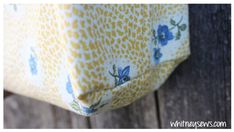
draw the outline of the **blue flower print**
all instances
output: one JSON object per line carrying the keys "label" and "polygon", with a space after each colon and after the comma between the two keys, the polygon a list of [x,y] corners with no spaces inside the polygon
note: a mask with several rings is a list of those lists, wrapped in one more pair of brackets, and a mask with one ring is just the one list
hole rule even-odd
{"label": "blue flower print", "polygon": [[66,84],[66,88],[68,93],[71,94],[73,93],[72,87],[69,76],[68,79],[68,80]]}
{"label": "blue flower print", "polygon": [[126,66],[123,70],[120,66],[118,69],[118,79],[119,77],[118,85],[123,84],[125,82],[129,81],[130,79],[129,74],[130,70],[130,66]]}
{"label": "blue flower print", "polygon": [[29,61],[30,70],[32,74],[32,75],[36,75],[37,73],[37,60],[31,53]]}
{"label": "blue flower print", "polygon": [[120,66],[118,69],[118,71],[115,65],[113,65],[113,72],[110,72],[109,70],[109,74],[114,77],[115,81],[115,86],[121,85],[122,84],[130,80],[130,75],[129,77],[130,70],[130,66],[126,66],[123,70]]}
{"label": "blue flower print", "polygon": [[85,107],[81,105],[82,110],[86,113],[89,114],[96,112],[96,111],[106,105],[106,103],[102,104],[101,103],[101,99],[103,98],[100,98],[98,102],[93,104],[89,107]]}
{"label": "blue flower print", "polygon": [[157,65],[159,63],[161,56],[162,58],[162,53],[160,52],[160,48],[154,48],[153,51],[154,49],[153,56],[156,63]]}
{"label": "blue flower print", "polygon": [[97,111],[97,109],[85,107],[82,106],[82,109],[85,113],[89,114],[93,113]]}
{"label": "blue flower print", "polygon": [[69,75],[67,78],[66,89],[68,93],[72,95],[72,96],[75,101],[75,98],[72,87]]}
{"label": "blue flower print", "polygon": [[89,107],[87,107],[80,105],[75,96],[73,91],[72,86],[69,75],[67,78],[66,87],[67,92],[72,95],[73,100],[70,104],[72,108],[78,111],[79,111],[80,108],[83,109],[81,110],[87,114],[90,114],[95,112],[100,108],[102,108],[105,104],[106,106],[106,103],[102,104],[101,105],[101,100],[103,98],[100,98],[100,100],[96,103],[93,104]]}
{"label": "blue flower print", "polygon": [[183,17],[182,15],[178,22],[176,20],[172,18],[170,19],[170,23],[168,25],[164,24],[159,24],[157,29],[155,28],[152,29],[152,33],[151,40],[153,48],[153,59],[156,64],[159,64],[160,60],[160,58],[161,60],[163,55],[160,51],[163,46],[166,46],[169,42],[171,40],[175,41],[180,40],[183,34],[181,33],[187,29],[187,27],[186,23],[183,23]]}
{"label": "blue flower print", "polygon": [[158,40],[159,42],[162,46],[167,45],[168,41],[173,39],[174,37],[172,33],[171,31],[170,33],[168,26],[166,25],[159,25],[157,31],[158,36]]}

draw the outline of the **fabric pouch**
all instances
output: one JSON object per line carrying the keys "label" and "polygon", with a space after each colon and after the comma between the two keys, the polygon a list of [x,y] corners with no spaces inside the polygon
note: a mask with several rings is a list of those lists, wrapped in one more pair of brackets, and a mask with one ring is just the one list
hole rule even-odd
{"label": "fabric pouch", "polygon": [[50,103],[75,112],[82,115],[89,116],[100,112],[125,106],[133,102],[139,98],[159,88],[177,66],[190,55],[189,42],[188,5],[181,5],[129,4],[92,5],[88,4],[82,5],[51,5],[41,4],[39,5],[19,4],[4,5],[4,84],[5,90]]}

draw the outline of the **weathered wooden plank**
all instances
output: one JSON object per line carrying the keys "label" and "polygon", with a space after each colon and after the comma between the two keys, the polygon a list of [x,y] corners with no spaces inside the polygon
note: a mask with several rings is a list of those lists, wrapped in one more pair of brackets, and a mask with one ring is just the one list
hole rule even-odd
{"label": "weathered wooden plank", "polygon": [[53,116],[54,128],[89,128],[89,122],[88,118],[80,115],[77,115],[76,113],[65,110],[56,106],[52,106]]}
{"label": "weathered wooden plank", "polygon": [[90,118],[79,115],[75,114],[77,113],[70,112],[70,115],[72,128],[82,128],[82,129],[86,128],[90,128],[90,124],[89,119]]}
{"label": "weathered wooden plank", "polygon": [[4,99],[4,128],[53,128],[54,126],[53,118],[53,114],[51,110],[51,108],[49,104],[38,101],[24,97],[17,95],[12,95]]}
{"label": "weathered wooden plank", "polygon": [[88,118],[86,117],[80,116],[78,115],[63,109],[49,104],[44,102],[39,101],[29,98],[17,95],[12,95],[4,99],[4,128],[87,128],[89,127],[88,122]]}
{"label": "weathered wooden plank", "polygon": [[227,7],[225,6],[221,6],[222,10],[229,10],[228,12],[226,11],[226,16],[222,16],[227,18],[223,19],[229,23],[228,26],[222,25],[220,26],[224,26],[222,28],[226,30],[226,34],[222,34],[225,35],[227,35],[227,39],[224,39],[223,48],[224,64],[224,78],[225,82],[224,86],[226,94],[226,107],[224,108],[227,114],[224,115],[226,115],[225,119],[226,118],[228,126],[228,128],[231,128],[231,16],[230,9],[231,11],[231,6]]}
{"label": "weathered wooden plank", "polygon": [[142,98],[130,105],[126,107],[103,113],[90,117],[91,127],[94,128],[158,128],[157,111],[155,106],[155,102],[153,93]]}
{"label": "weathered wooden plank", "polygon": [[231,5],[189,5],[190,29],[191,55],[189,59],[178,67],[166,83],[159,89],[158,93],[161,123],[163,128],[170,128],[170,121],[209,121],[227,121],[227,127],[230,128],[231,120],[230,121],[231,113],[231,92],[230,94],[231,86],[231,50],[230,32],[231,28],[230,20],[231,18]]}
{"label": "weathered wooden plank", "polygon": [[53,115],[53,118],[54,128],[71,128],[72,126],[72,122],[70,116],[70,112],[66,110],[60,108],[56,106],[51,106],[52,111]]}

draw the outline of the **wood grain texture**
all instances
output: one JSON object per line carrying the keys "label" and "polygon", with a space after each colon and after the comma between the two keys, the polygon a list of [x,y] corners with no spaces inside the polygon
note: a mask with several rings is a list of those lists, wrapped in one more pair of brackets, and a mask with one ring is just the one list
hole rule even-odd
{"label": "wood grain texture", "polygon": [[157,110],[155,106],[154,94],[150,94],[138,100],[134,103],[129,106],[121,108],[111,111],[90,117],[91,125],[92,128],[158,128],[158,123]]}
{"label": "wood grain texture", "polygon": [[9,97],[7,97],[4,101],[4,128],[53,128],[54,126],[53,114],[51,110],[51,108],[49,104],[38,101],[33,100],[28,98],[17,95],[13,95]]}
{"label": "wood grain texture", "polygon": [[77,113],[70,112],[71,124],[72,128],[79,128],[80,129],[91,128],[89,119],[90,118],[86,117],[79,115],[75,114]]}
{"label": "wood grain texture", "polygon": [[185,120],[190,121],[227,121],[227,127],[230,128],[231,120],[231,82],[230,77],[231,79],[231,43],[230,34],[231,25],[230,21],[231,15],[230,13],[231,9],[230,5],[190,5],[189,11],[190,23],[190,33],[191,55],[189,59],[178,67],[172,75],[160,89],[157,94],[159,99],[160,117],[162,128],[170,128],[170,121],[181,121]]}
{"label": "wood grain texture", "polygon": [[4,100],[4,128],[89,128],[88,124],[87,123],[88,118],[81,116],[78,115],[58,107],[39,101],[29,98],[18,95],[11,95]]}

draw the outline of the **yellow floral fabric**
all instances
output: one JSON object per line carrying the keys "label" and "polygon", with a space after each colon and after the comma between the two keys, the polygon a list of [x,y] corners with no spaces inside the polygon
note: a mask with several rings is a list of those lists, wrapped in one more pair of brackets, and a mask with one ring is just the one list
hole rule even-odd
{"label": "yellow floral fabric", "polygon": [[190,55],[189,42],[188,5],[182,5],[128,4],[118,4],[104,5],[98,4],[92,5],[88,4],[82,5],[49,5],[45,4],[37,5],[32,5],[10,4],[4,6],[4,86],[6,90],[53,104],[75,112],[82,115],[89,116],[100,112],[125,106],[133,102],[139,98],[159,88],[168,77],[178,64],[185,60]]}

